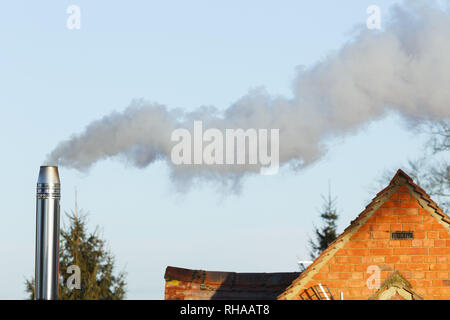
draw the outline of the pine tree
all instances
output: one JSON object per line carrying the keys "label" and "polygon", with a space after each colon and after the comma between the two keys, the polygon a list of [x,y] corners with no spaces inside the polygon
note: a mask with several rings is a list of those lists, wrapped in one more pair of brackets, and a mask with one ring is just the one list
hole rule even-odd
{"label": "pine tree", "polygon": [[320,216],[323,221],[324,225],[320,229],[314,226],[314,232],[316,240],[310,239],[309,241],[311,249],[310,254],[311,258],[314,259],[324,250],[328,247],[330,243],[334,241],[337,237],[337,227],[336,222],[338,218],[337,210],[336,205],[337,198],[333,198],[330,189],[327,197],[322,195],[323,203],[322,208],[320,211]]}
{"label": "pine tree", "polygon": [[[69,221],[67,229],[61,230],[60,249],[59,291],[58,298],[61,300],[97,300],[101,299],[110,300],[117,300],[124,299],[126,282],[124,272],[114,274],[114,257],[106,248],[106,242],[99,237],[99,233],[98,226],[93,232],[89,233],[86,227],[86,215],[78,213],[77,206],[70,214],[66,214]],[[73,288],[69,289],[67,283],[73,272],[68,273],[68,268],[74,265],[78,266],[80,271],[81,289]],[[31,280],[26,280],[26,291],[31,299],[35,298],[34,278]]]}

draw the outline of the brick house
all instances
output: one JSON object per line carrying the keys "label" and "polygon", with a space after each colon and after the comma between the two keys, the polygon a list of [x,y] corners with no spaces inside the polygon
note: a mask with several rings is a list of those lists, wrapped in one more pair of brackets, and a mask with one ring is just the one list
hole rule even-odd
{"label": "brick house", "polygon": [[[277,298],[281,300],[339,298],[360,300],[375,299],[407,300],[418,299],[450,299],[450,219],[443,211],[407,174],[399,170],[386,188],[379,192],[372,201],[332,244],[316,258],[313,263],[285,288]],[[174,285],[173,279],[166,278],[166,299],[185,297],[182,290],[191,290],[185,281],[181,286]],[[232,283],[225,278],[220,281],[216,281],[215,285],[227,289]],[[244,289],[239,296],[233,296],[234,299],[252,299]],[[190,298],[207,299],[221,298],[220,296],[204,295]],[[279,287],[286,283],[280,279]],[[260,290],[266,287],[259,285]],[[176,296],[171,294],[176,291]]]}

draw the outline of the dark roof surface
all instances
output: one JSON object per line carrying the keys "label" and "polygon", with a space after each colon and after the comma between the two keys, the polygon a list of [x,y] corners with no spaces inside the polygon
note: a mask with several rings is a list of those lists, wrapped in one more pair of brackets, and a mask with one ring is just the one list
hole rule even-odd
{"label": "dark roof surface", "polygon": [[202,300],[227,299],[245,300],[252,299],[263,299],[274,300],[280,294],[299,276],[300,272],[280,273],[244,273],[195,270],[174,267],[168,266],[164,277],[166,281],[165,295],[165,299],[204,299]]}

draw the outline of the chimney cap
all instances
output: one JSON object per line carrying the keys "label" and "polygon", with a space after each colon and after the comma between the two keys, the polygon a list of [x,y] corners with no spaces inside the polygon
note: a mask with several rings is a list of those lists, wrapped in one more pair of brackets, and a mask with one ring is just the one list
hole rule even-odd
{"label": "chimney cap", "polygon": [[40,169],[37,183],[58,184],[60,183],[58,168],[57,166],[40,166]]}

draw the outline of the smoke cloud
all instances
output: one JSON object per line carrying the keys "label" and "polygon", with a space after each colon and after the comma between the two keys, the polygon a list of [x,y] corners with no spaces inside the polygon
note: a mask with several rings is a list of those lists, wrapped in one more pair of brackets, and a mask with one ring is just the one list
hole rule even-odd
{"label": "smoke cloud", "polygon": [[212,180],[235,185],[246,174],[259,172],[259,165],[173,165],[170,160],[171,150],[175,143],[170,138],[173,130],[180,127],[192,130],[193,120],[202,120],[205,127],[224,129],[229,128],[275,128],[279,129],[280,141],[279,159],[281,166],[289,166],[296,169],[312,164],[325,153],[324,143],[329,137],[346,135],[373,121],[381,118],[391,111],[398,113],[405,119],[414,123],[447,119],[450,115],[450,17],[448,12],[420,1],[414,1],[391,8],[389,23],[384,19],[385,28],[381,31],[368,30],[365,26],[360,28],[352,39],[336,52],[310,67],[299,70],[293,85],[293,98],[271,96],[263,89],[253,90],[223,111],[212,108],[200,108],[194,112],[187,113],[181,110],[173,110],[164,105],[135,100],[122,112],[115,112],[89,124],[84,131],[59,144],[48,156],[47,163],[81,170],[85,170],[100,160],[113,157],[120,158],[137,167],[143,168],[158,160],[166,161],[171,169],[171,176],[181,184],[189,184],[196,180]]}

